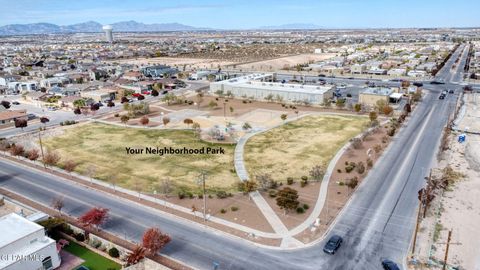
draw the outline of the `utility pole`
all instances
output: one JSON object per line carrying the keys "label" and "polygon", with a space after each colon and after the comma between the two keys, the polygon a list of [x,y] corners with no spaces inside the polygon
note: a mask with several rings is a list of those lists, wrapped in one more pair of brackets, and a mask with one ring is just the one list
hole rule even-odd
{"label": "utility pole", "polygon": [[207,205],[206,200],[206,172],[202,170],[202,173],[201,171],[198,181],[197,179],[197,183],[201,184],[203,189],[203,212],[204,222],[206,222],[207,221],[206,216],[206,209]]}
{"label": "utility pole", "polygon": [[44,156],[43,146],[41,138],[41,128],[39,128],[39,130],[38,134],[40,147],[42,156],[42,162],[44,166],[45,169],[46,167]]}
{"label": "utility pole", "polygon": [[425,202],[423,214],[423,218],[426,218],[426,214],[429,204],[429,197],[431,190],[431,185],[432,169],[430,169],[430,173],[427,181],[427,185],[425,191],[426,194],[424,200],[425,198]]}
{"label": "utility pole", "polygon": [[[413,242],[412,250],[412,254],[413,256],[415,254],[415,250],[417,237],[419,226],[421,215],[422,201],[420,198],[419,203],[419,207],[417,217],[415,230]],[[422,196],[423,198],[423,193],[425,192],[422,192]]]}
{"label": "utility pole", "polygon": [[451,240],[452,230],[449,230],[447,241],[445,255],[444,259],[443,270],[446,270],[447,264],[448,255],[450,243]]}

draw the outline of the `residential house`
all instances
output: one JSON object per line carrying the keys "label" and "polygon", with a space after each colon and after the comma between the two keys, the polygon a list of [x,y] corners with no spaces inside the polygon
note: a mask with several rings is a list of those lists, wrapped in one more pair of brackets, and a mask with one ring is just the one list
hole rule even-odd
{"label": "residential house", "polygon": [[37,269],[48,270],[56,269],[60,266],[61,262],[56,242],[52,239],[46,236],[44,227],[15,213],[11,213],[0,217],[0,231],[3,232],[0,236],[0,253],[3,257],[0,261],[0,269],[9,270]]}

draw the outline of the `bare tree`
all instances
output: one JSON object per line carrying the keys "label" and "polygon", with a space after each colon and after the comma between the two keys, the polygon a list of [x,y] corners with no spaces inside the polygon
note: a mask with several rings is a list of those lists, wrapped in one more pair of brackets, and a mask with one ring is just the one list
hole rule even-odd
{"label": "bare tree", "polygon": [[93,177],[95,176],[96,170],[96,166],[92,164],[91,164],[86,168],[85,173],[90,179],[92,185],[93,183]]}
{"label": "bare tree", "polygon": [[59,196],[54,198],[51,203],[52,208],[53,208],[59,212],[61,216],[62,213],[61,210],[63,209],[64,205],[64,198]]}

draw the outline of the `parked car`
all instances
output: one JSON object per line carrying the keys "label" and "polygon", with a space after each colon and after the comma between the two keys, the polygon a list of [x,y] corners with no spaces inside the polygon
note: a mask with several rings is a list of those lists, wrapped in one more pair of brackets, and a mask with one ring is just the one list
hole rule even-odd
{"label": "parked car", "polygon": [[450,94],[454,94],[455,90],[454,92],[454,89],[450,89],[449,92]]}
{"label": "parked car", "polygon": [[12,104],[15,105],[19,105],[21,104],[17,101],[13,101]]}
{"label": "parked car", "polygon": [[383,260],[382,263],[383,269],[386,270],[400,270],[400,269],[397,264],[390,260]]}
{"label": "parked car", "polygon": [[132,96],[134,97],[138,97],[142,94],[138,93],[133,93]]}
{"label": "parked car", "polygon": [[445,94],[442,93],[439,97],[440,101],[441,100],[445,99]]}
{"label": "parked car", "polygon": [[338,250],[341,245],[341,244],[343,241],[342,237],[341,237],[337,235],[332,235],[334,236],[331,236],[327,243],[325,245],[323,249],[323,250],[325,253],[333,255]]}

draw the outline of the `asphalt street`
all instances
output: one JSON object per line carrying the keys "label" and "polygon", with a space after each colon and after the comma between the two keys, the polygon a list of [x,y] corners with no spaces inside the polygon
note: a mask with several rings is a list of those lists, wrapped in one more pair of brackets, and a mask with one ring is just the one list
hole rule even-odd
{"label": "asphalt street", "polygon": [[[458,85],[448,83],[444,85],[427,85],[429,90],[405,126],[401,130],[364,182],[363,181],[342,213],[337,219],[328,235],[339,234],[344,238],[344,243],[335,255],[328,255],[322,252],[325,241],[300,249],[285,251],[262,248],[246,242],[172,217],[168,215],[70,182],[59,178],[10,163],[0,159],[0,186],[33,200],[48,205],[55,196],[65,195],[65,212],[77,216],[92,206],[109,207],[112,216],[103,229],[137,242],[146,227],[157,226],[172,236],[172,242],[161,252],[199,269],[213,269],[213,262],[219,263],[219,269],[323,269],[328,270],[371,269],[381,269],[380,261],[387,257],[401,264],[408,253],[414,227],[418,203],[417,192],[425,183],[424,178],[434,162],[441,134],[450,113],[454,110],[456,98],[461,89]],[[450,71],[456,58],[461,55],[464,62],[465,55],[461,46],[438,75],[448,82],[457,80],[459,75]],[[445,100],[438,100],[439,93],[448,87],[458,89],[455,94],[449,94]]]}

